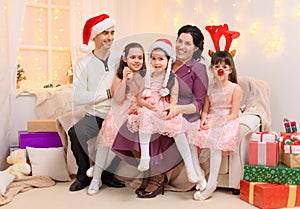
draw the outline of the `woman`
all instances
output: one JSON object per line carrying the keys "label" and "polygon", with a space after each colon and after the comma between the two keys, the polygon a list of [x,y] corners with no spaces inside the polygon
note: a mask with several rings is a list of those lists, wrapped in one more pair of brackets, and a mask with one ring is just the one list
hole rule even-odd
{"label": "woman", "polygon": [[[178,30],[176,45],[176,61],[172,67],[172,71],[177,77],[179,85],[179,89],[178,104],[167,108],[168,114],[166,119],[170,119],[176,116],[180,113],[191,123],[199,121],[200,117],[200,112],[204,103],[208,84],[208,78],[205,65],[196,61],[201,58],[201,54],[203,50],[204,37],[201,31],[195,26],[189,25],[185,25]],[[181,155],[178,151],[174,142],[173,138],[171,138],[157,134],[153,134],[151,138],[150,147],[150,169],[146,172],[144,172],[144,176],[142,184],[136,191],[139,198],[149,198],[154,197],[159,193],[164,191],[164,186],[168,181],[165,173],[176,167],[182,160]],[[131,133],[127,128],[125,123],[121,128],[113,144],[112,149],[124,160],[130,164],[136,166],[139,164],[140,148],[138,136],[138,133]],[[196,54],[200,56],[192,57]]]}

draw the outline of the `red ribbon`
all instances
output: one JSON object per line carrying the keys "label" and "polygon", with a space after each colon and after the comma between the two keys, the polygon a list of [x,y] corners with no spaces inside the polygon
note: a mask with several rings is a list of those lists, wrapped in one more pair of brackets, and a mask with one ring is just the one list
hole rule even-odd
{"label": "red ribbon", "polygon": [[[266,131],[264,132],[256,132],[256,134],[260,134],[260,142],[264,141],[263,140],[263,135],[266,134],[270,134],[270,132]],[[278,139],[277,138],[277,137],[274,133],[274,138],[275,136],[274,140]]]}

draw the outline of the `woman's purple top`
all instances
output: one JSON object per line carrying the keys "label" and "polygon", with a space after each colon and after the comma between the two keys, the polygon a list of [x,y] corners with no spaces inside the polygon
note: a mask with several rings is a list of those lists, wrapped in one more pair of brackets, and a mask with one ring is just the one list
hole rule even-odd
{"label": "woman's purple top", "polygon": [[178,79],[179,87],[178,105],[184,105],[193,103],[196,107],[197,111],[193,114],[184,114],[184,117],[188,119],[191,123],[199,119],[200,119],[200,112],[203,106],[206,94],[208,85],[208,78],[205,65],[200,63],[193,59],[187,62],[177,70],[175,74]]}

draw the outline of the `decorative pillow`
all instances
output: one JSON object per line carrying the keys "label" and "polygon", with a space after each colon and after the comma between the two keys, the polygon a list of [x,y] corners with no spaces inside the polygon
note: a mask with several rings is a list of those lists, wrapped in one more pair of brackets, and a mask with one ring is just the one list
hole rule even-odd
{"label": "decorative pillow", "polygon": [[35,176],[48,176],[57,181],[70,181],[71,179],[68,172],[66,164],[65,156],[63,147],[55,148],[37,148],[27,147],[26,149],[28,154],[32,169],[32,175]]}
{"label": "decorative pillow", "polygon": [[15,176],[11,174],[9,174],[5,172],[0,171],[0,194],[3,195],[5,194],[7,188],[12,182],[15,178]]}

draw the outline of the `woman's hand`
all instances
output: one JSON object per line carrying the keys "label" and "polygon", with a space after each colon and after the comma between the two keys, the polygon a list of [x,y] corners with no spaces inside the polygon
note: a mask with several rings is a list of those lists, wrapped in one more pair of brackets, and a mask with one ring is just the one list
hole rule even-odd
{"label": "woman's hand", "polygon": [[164,119],[168,120],[171,119],[175,117],[181,112],[180,107],[179,105],[170,105],[166,107],[164,111],[167,112],[166,118]]}
{"label": "woman's hand", "polygon": [[206,130],[210,128],[210,125],[209,125],[207,120],[206,119],[202,119],[200,123],[200,130]]}

